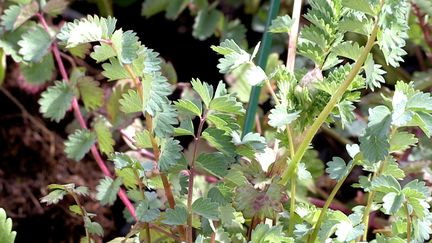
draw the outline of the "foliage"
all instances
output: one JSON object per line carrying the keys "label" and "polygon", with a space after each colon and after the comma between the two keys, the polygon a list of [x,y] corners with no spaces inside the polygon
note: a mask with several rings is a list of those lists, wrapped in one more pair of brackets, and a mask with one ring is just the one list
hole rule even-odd
{"label": "foliage", "polygon": [[[223,14],[223,3],[200,0],[144,0],[142,14],[148,18],[163,11],[168,19],[176,19],[187,8],[194,17],[192,35],[201,41],[216,35],[222,42],[210,48],[221,57],[216,68],[228,79],[239,81],[229,89],[222,80],[215,86],[196,78],[180,90],[179,99],[167,70],[173,70],[155,51],[142,44],[136,32],[120,29],[114,17],[89,16],[66,23],[58,29],[47,25],[45,16],[58,16],[67,8],[67,0],[15,1],[4,10],[0,23],[2,29],[0,43],[2,60],[7,56],[18,63],[24,78],[29,84],[47,84],[38,102],[43,117],[56,122],[71,122],[68,111],[73,110],[76,120],[71,123],[73,129],[64,144],[66,158],[82,161],[90,151],[104,175],[92,195],[86,187],[70,184],[49,186],[50,192],[40,200],[48,205],[57,204],[68,195],[75,201],[68,209],[82,219],[86,234],[82,241],[90,242],[104,236],[103,228],[81,204],[81,197],[93,195],[104,206],[112,206],[118,197],[126,207],[125,219],[135,223],[125,238],[116,238],[112,242],[158,236],[160,242],[179,240],[187,242],[330,242],[366,241],[371,234],[376,242],[423,242],[430,239],[432,220],[429,203],[431,195],[427,183],[409,175],[406,161],[410,156],[422,161],[427,150],[425,140],[432,135],[432,98],[430,93],[419,90],[415,82],[389,82],[384,75],[400,66],[408,52],[404,49],[409,35],[408,14],[411,8],[407,1],[385,0],[310,0],[303,16],[308,23],[300,28],[297,50],[297,67],[293,71],[287,69],[277,54],[272,55],[266,68],[255,64],[256,53],[263,50],[259,43],[251,50],[247,49],[244,24]],[[241,131],[247,106],[240,101],[248,98],[247,94],[236,95],[242,84],[248,92],[252,86],[266,85],[256,132],[245,133]],[[324,173],[324,165],[310,145],[320,128],[348,145],[328,162]],[[355,201],[358,205],[346,210],[332,202],[344,184],[353,182],[359,196]],[[267,30],[277,37],[294,30],[298,20],[283,14],[268,23]],[[379,210],[388,224],[377,233],[368,234],[370,212]],[[12,242],[15,236],[9,219],[0,210],[0,231],[4,231],[5,242]],[[244,1],[247,13],[259,13],[259,1]],[[100,66],[103,79],[92,76],[90,57]],[[318,184],[323,180],[334,181],[328,194]],[[62,77],[59,81],[53,81],[54,59]],[[71,59],[72,67],[65,70],[62,55]],[[357,145],[338,133],[357,131],[351,138]],[[112,175],[102,158],[107,158],[115,167]],[[319,193],[327,200],[323,205],[315,198]],[[0,78],[7,68],[3,61],[0,66]],[[414,1],[422,9],[430,5],[421,1]],[[369,96],[380,97],[371,105]],[[361,177],[351,176],[353,170]]]}

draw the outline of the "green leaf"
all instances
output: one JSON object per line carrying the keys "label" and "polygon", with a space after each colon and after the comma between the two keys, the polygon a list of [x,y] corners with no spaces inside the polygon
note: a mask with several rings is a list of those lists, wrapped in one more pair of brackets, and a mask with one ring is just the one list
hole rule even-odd
{"label": "green leaf", "polygon": [[360,45],[356,42],[348,41],[346,42],[344,42],[336,46],[332,49],[332,53],[336,54],[337,56],[341,56],[355,61],[359,58],[362,53],[364,48],[359,46]]}
{"label": "green leaf", "polygon": [[179,143],[179,141],[175,140],[172,138],[168,138],[163,141],[160,148],[161,152],[158,164],[159,167],[162,172],[166,172],[169,168],[177,164],[181,157],[181,154],[182,148]]}
{"label": "green leaf", "polygon": [[268,242],[277,243],[294,243],[294,239],[286,237],[284,232],[282,226],[274,226],[270,227],[269,225],[265,224],[260,224],[255,227],[256,228],[252,231],[251,242],[258,243],[270,243]]}
{"label": "green leaf", "polygon": [[299,117],[300,111],[296,111],[289,113],[288,112],[287,107],[283,105],[278,105],[270,111],[269,120],[269,125],[275,128],[282,128],[282,127],[290,124],[294,121]]}
{"label": "green leaf", "polygon": [[113,145],[114,147],[115,142],[112,137],[111,131],[110,130],[108,126],[108,122],[104,119],[98,119],[94,126],[94,130],[95,130],[98,143],[98,146],[101,152],[107,155],[109,155],[114,152]]}
{"label": "green leaf", "polygon": [[1,17],[1,19],[0,24],[5,27],[5,30],[8,31],[13,30],[17,28],[23,24],[37,13],[39,9],[38,3],[36,1],[32,1],[31,3],[26,4],[22,6],[18,5],[12,5],[7,9],[6,9]]}
{"label": "green leaf", "polygon": [[136,215],[139,221],[144,222],[151,222],[159,218],[160,214],[160,210],[152,205],[149,201],[145,200],[143,201],[141,201],[136,208]]}
{"label": "green leaf", "polygon": [[371,190],[373,190],[385,193],[391,193],[389,192],[399,193],[401,190],[400,184],[399,183],[395,178],[391,176],[386,176],[382,175],[372,180],[371,185]]}
{"label": "green leaf", "polygon": [[51,191],[48,195],[47,195],[41,198],[41,203],[45,203],[48,205],[53,204],[57,204],[61,199],[62,201],[63,197],[68,193],[64,190],[60,189],[56,190]]}
{"label": "green leaf", "polygon": [[12,243],[15,241],[16,233],[15,231],[12,231],[12,222],[11,218],[8,218],[6,214],[6,211],[2,208],[0,208],[0,242],[5,243]]}
{"label": "green leaf", "polygon": [[403,170],[399,168],[397,162],[391,159],[388,159],[386,166],[383,170],[382,175],[391,176],[397,179],[401,179],[405,178],[405,174]]}
{"label": "green leaf", "polygon": [[183,112],[198,116],[200,117],[202,113],[202,112],[201,108],[194,104],[192,101],[188,100],[181,99],[175,102],[174,103],[175,107],[180,111]]}
{"label": "green leaf", "polygon": [[22,35],[22,39],[17,43],[20,47],[19,54],[23,56],[23,60],[30,62],[39,62],[47,53],[52,41],[49,35],[42,27],[38,26],[32,29],[28,32]]}
{"label": "green leaf", "polygon": [[234,162],[234,161],[220,152],[214,152],[212,153],[201,153],[198,157],[195,162],[197,166],[198,169],[200,169],[204,170],[212,175],[222,178],[224,176],[228,173],[228,166],[229,162]]}
{"label": "green leaf", "polygon": [[69,48],[74,47],[80,44],[92,42],[110,38],[115,29],[116,19],[112,18],[113,17],[104,18],[96,16],[91,16],[89,15],[85,18],[81,19],[70,22],[63,25],[57,37],[59,39],[66,44],[66,47]]}
{"label": "green leaf", "polygon": [[75,214],[79,216],[82,216],[81,208],[77,205],[75,203],[74,205],[70,205],[69,208],[70,211]]}
{"label": "green leaf", "polygon": [[28,83],[36,85],[43,84],[48,81],[51,81],[53,76],[54,69],[55,69],[53,57],[51,53],[48,53],[48,54],[44,56],[40,62],[32,63],[23,63],[25,62],[20,63],[20,70],[24,77],[25,81],[29,82]]}
{"label": "green leaf", "polygon": [[127,93],[127,91],[131,88],[127,85],[121,86],[122,85],[118,86],[115,86],[113,89],[111,94],[108,99],[106,103],[107,116],[110,121],[112,124],[116,124],[124,114],[120,109],[121,108],[120,101],[122,97],[123,94]]}
{"label": "green leaf", "polygon": [[230,136],[226,135],[224,131],[216,128],[210,127],[209,126],[202,134],[202,138],[206,140],[210,145],[228,156],[233,156],[235,151],[235,147],[231,140]]}
{"label": "green leaf", "polygon": [[149,130],[143,130],[136,133],[134,137],[135,141],[135,145],[140,148],[144,149],[148,148],[152,148],[152,144],[149,132],[147,131]]}
{"label": "green leaf", "polygon": [[376,1],[364,0],[343,0],[342,3],[344,6],[350,8],[367,14],[371,16],[376,16]]}
{"label": "green leaf", "polygon": [[[135,32],[131,31],[127,31],[122,34],[121,43],[121,51],[120,51],[118,46],[115,46],[116,49],[118,53],[120,59],[122,63],[127,64],[131,64],[138,56],[138,48],[139,50],[141,44],[138,39]],[[117,43],[112,43],[115,44]]]}
{"label": "green leaf", "polygon": [[399,127],[405,125],[412,119],[413,113],[409,111],[406,111],[406,106],[408,99],[403,93],[397,90],[394,93],[392,101],[393,110],[392,115],[392,124]]}
{"label": "green leaf", "polygon": [[160,72],[154,72],[150,75],[146,75],[143,80],[143,87],[147,87],[146,88],[143,93],[143,102],[145,110],[151,115],[154,116],[159,112],[164,110],[167,104],[170,104],[167,97],[171,95],[172,91],[171,86],[166,78],[162,76]]}
{"label": "green leaf", "polygon": [[175,129],[175,136],[194,136],[195,134],[194,135],[195,129],[194,131],[194,126],[191,119],[190,118],[186,118],[180,122],[180,126],[176,128]]}
{"label": "green leaf", "polygon": [[221,112],[240,115],[244,114],[245,111],[243,107],[241,102],[238,102],[234,95],[225,95],[212,99],[209,105],[209,109]]}
{"label": "green leaf", "polygon": [[73,92],[70,86],[65,82],[56,81],[53,86],[51,86],[45,91],[41,94],[41,98],[38,102],[40,105],[40,111],[45,118],[49,118],[58,122],[63,119],[67,111],[71,105],[73,97]]}
{"label": "green leaf", "polygon": [[232,134],[232,141],[236,147],[236,152],[240,155],[245,156],[251,159],[254,159],[256,154],[259,153],[264,153],[264,151],[267,146],[265,138],[261,136],[257,133],[248,133],[242,138],[241,139],[240,134],[234,131]]}
{"label": "green leaf", "polygon": [[402,131],[397,131],[390,139],[390,152],[402,152],[409,148],[410,147],[415,145],[418,141],[414,134]]}
{"label": "green leaf", "polygon": [[387,72],[381,69],[382,66],[374,63],[373,56],[372,54],[369,54],[367,58],[363,67],[365,74],[366,79],[365,80],[366,86],[373,91],[374,91],[375,88],[379,88],[381,87],[381,83],[385,83],[385,80],[383,76]]}
{"label": "green leaf", "polygon": [[81,98],[82,98],[84,105],[85,108],[89,111],[95,110],[99,108],[103,105],[104,99],[104,90],[99,86],[99,82],[94,80],[93,78],[88,76],[84,76],[79,78],[77,84]]}
{"label": "green leaf", "polygon": [[220,11],[215,9],[211,9],[206,7],[206,8],[201,9],[199,10],[197,16],[196,14],[195,21],[193,27],[193,31],[192,35],[196,38],[200,40],[204,40],[208,38],[213,35],[213,34],[216,30],[218,24],[223,15]]}
{"label": "green leaf", "polygon": [[188,214],[186,209],[184,207],[176,205],[174,209],[168,208],[164,214],[165,218],[163,221],[162,219],[162,223],[170,225],[182,225],[186,224]]}
{"label": "green leaf", "polygon": [[136,161],[128,155],[124,153],[115,152],[111,157],[110,160],[112,160],[114,163],[116,169],[122,169],[126,167],[132,167],[138,162]]}
{"label": "green leaf", "polygon": [[206,107],[209,107],[210,101],[212,100],[213,94],[213,87],[206,83],[201,82],[199,79],[192,79],[191,84],[193,88],[198,94],[200,96]]}
{"label": "green leaf", "polygon": [[172,105],[166,103],[162,105],[162,110],[156,113],[156,114],[153,118],[153,122],[154,132],[156,136],[156,137],[163,138],[167,138],[171,136],[174,132],[174,125],[177,125],[178,123],[177,117],[177,113],[175,109]]}
{"label": "green leaf", "polygon": [[102,227],[99,223],[95,222],[92,222],[90,218],[88,217],[84,217],[84,224],[85,228],[89,231],[89,233],[97,235],[102,237],[104,234],[103,228]]}
{"label": "green leaf", "polygon": [[413,126],[418,126],[424,132],[427,137],[430,137],[432,134],[432,115],[429,114],[424,112],[416,112],[408,125]]}
{"label": "green leaf", "polygon": [[288,33],[290,32],[293,21],[289,15],[286,15],[282,16],[278,16],[276,19],[272,20],[272,22],[269,28],[269,32],[276,33]]}
{"label": "green leaf", "polygon": [[167,8],[169,1],[170,0],[147,0],[143,2],[143,3],[141,11],[141,15],[146,16],[144,17],[148,18],[159,13],[163,11]]}
{"label": "green leaf", "polygon": [[333,179],[338,180],[342,179],[348,172],[349,174],[351,164],[346,165],[344,160],[342,158],[338,157],[333,157],[332,161],[330,161],[327,163],[327,167],[326,171],[329,175],[329,177]]}
{"label": "green leaf", "polygon": [[218,218],[218,204],[214,202],[213,202],[208,198],[204,198],[200,197],[193,202],[192,207],[193,212],[205,218],[212,220],[217,220]]}
{"label": "green leaf", "polygon": [[116,53],[114,49],[109,45],[105,43],[101,43],[100,45],[95,45],[94,47],[94,51],[90,54],[91,58],[92,58],[98,63],[105,61],[111,58],[116,56]]}
{"label": "green leaf", "polygon": [[384,106],[378,106],[372,109],[369,109],[369,120],[368,127],[365,134],[360,138],[360,148],[363,153],[364,157],[371,162],[376,162],[384,159],[389,152],[390,145],[388,139],[389,131],[391,124],[391,120],[390,112],[388,108]]}
{"label": "green leaf", "polygon": [[401,207],[405,199],[404,195],[403,193],[399,193],[391,192],[385,195],[382,200],[383,200],[383,205],[384,213],[391,215],[395,214]]}
{"label": "green leaf", "polygon": [[188,0],[170,0],[166,9],[166,13],[165,17],[168,19],[173,20],[175,20],[179,15],[187,6],[189,2]]}
{"label": "green leaf", "polygon": [[100,180],[99,184],[96,188],[97,191],[96,198],[99,202],[100,201],[101,205],[113,205],[117,197],[117,194],[120,189],[122,182],[121,178],[117,178],[114,180],[111,178],[106,176],[106,177]]}
{"label": "green leaf", "polygon": [[143,103],[141,98],[136,90],[131,89],[127,92],[129,93],[125,93],[122,95],[122,99],[119,100],[120,105],[120,110],[124,112],[125,113],[129,113],[142,112],[143,110]]}
{"label": "green leaf", "polygon": [[251,55],[239,47],[233,40],[228,39],[224,41],[218,46],[211,46],[212,49],[218,53],[225,56],[219,60],[219,64],[216,66],[219,68],[220,72],[224,74],[229,72],[233,70],[243,64],[250,61]]}
{"label": "green leaf", "polygon": [[85,129],[77,129],[73,134],[69,135],[67,140],[65,142],[65,152],[68,158],[73,159],[77,161],[80,161],[90,149],[93,145],[96,139],[96,138],[95,134]]}
{"label": "green leaf", "polygon": [[52,16],[55,17],[63,13],[66,8],[68,7],[69,3],[69,1],[65,0],[50,0],[42,7],[42,11],[47,14]]}

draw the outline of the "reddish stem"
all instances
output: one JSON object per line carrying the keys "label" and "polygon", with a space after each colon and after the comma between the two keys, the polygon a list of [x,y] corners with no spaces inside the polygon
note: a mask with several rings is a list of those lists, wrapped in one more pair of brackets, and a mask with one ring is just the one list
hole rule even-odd
{"label": "reddish stem", "polygon": [[[51,49],[53,53],[57,63],[60,73],[62,77],[65,81],[69,82],[69,78],[64,65],[56,42],[54,40],[51,45]],[[95,145],[91,146],[91,152],[97,163],[100,168],[105,176],[112,177],[112,175],[108,168],[104,162],[100,154]],[[72,107],[74,111],[75,116],[79,123],[81,128],[87,129],[87,126],[83,116],[80,110],[77,99],[74,97],[72,101]],[[135,220],[138,220],[136,216],[134,207],[128,198],[124,190],[120,189],[118,193],[119,198],[121,199],[125,206],[128,210]],[[40,21],[44,29],[49,33],[49,27],[44,17],[40,12],[36,14]]]}

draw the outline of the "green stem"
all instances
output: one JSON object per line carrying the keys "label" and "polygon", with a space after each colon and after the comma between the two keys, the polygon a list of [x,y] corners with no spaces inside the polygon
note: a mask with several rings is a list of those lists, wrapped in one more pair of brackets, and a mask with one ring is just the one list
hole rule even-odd
{"label": "green stem", "polygon": [[362,241],[367,241],[368,230],[369,226],[369,221],[370,213],[372,205],[375,195],[375,191],[373,191],[369,193],[368,197],[367,204],[364,211],[363,218],[362,222],[364,226],[364,233],[362,239]]}
{"label": "green stem", "polygon": [[[78,197],[74,192],[70,191],[68,191],[69,193],[73,198],[75,202],[79,208],[81,212],[81,214],[83,218],[83,222],[85,222],[85,217],[87,217],[87,213],[83,206],[82,206]],[[87,228],[88,227],[84,227],[87,240],[88,243],[91,243],[92,241],[90,237],[90,234]]]}
{"label": "green stem", "polygon": [[362,53],[356,62],[354,66],[344,81],[340,86],[335,93],[308,130],[302,142],[299,146],[292,160],[287,169],[284,173],[282,177],[281,184],[286,185],[290,177],[294,176],[294,172],[312,140],[321,126],[325,121],[335,106],[340,100],[354,79],[361,69],[368,55],[375,43],[375,40],[379,29],[378,22],[376,20],[374,27],[366,45]]}
{"label": "green stem", "polygon": [[[257,65],[265,70],[267,64],[267,60],[270,52],[272,42],[271,33],[267,31],[270,25],[271,25],[271,21],[276,17],[279,11],[280,0],[272,0],[270,5],[270,9],[268,15],[266,23],[265,31],[262,38],[260,49],[258,56],[258,60]],[[257,110],[259,98],[261,90],[261,86],[257,85],[258,86],[253,86],[251,91],[247,110],[244,123],[243,128],[242,136],[252,131],[252,129],[255,123],[255,115]]]}
{"label": "green stem", "polygon": [[[134,175],[137,181],[142,198],[144,200],[146,199],[145,192],[145,186],[141,179],[137,170],[135,169],[133,169]],[[144,227],[146,231],[146,236],[145,234],[146,240],[146,242],[151,242],[151,238],[150,229],[149,223],[145,222],[147,223],[144,223]]]}
{"label": "green stem", "polygon": [[411,226],[412,224],[407,203],[405,203],[404,206],[407,218],[407,243],[410,243],[411,241]]}
{"label": "green stem", "polygon": [[320,229],[320,227],[328,209],[334,198],[336,194],[339,190],[340,188],[343,184],[350,173],[354,166],[355,165],[351,165],[348,172],[339,180],[329,196],[326,201],[319,215],[319,217],[314,227],[313,233],[312,234],[309,238],[307,242],[310,243],[314,243],[317,236]]}

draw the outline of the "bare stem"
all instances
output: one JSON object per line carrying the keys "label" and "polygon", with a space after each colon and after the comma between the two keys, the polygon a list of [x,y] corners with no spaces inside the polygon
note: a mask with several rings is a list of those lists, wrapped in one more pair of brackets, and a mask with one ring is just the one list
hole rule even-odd
{"label": "bare stem", "polygon": [[320,229],[320,227],[328,209],[334,198],[336,194],[345,181],[351,171],[353,167],[353,164],[350,169],[349,167],[349,172],[347,173],[341,178],[339,180],[329,196],[320,212],[319,217],[314,227],[312,234],[309,238],[307,242],[310,243],[314,243]]}
{"label": "bare stem", "polygon": [[410,217],[408,206],[406,202],[404,205],[404,206],[407,218],[407,243],[410,243],[411,241],[411,226],[412,224],[411,219],[411,215]]}
{"label": "bare stem", "polygon": [[[69,77],[67,73],[58,48],[57,44],[54,40],[51,45],[51,49],[53,53],[61,75],[63,79],[67,82],[69,82]],[[96,161],[96,162],[104,174],[105,176],[112,177],[111,173],[107,167],[95,145],[91,146],[91,152]],[[76,97],[74,97],[72,101],[72,107],[74,111],[75,116],[79,123],[81,128],[87,129],[87,126],[79,107]],[[122,201],[134,219],[137,220],[134,207],[128,198],[124,190],[120,189],[118,193],[119,197]],[[46,32],[49,33],[49,27],[44,17],[41,13],[36,13],[37,16]]]}
{"label": "bare stem", "polygon": [[193,231],[192,223],[192,219],[193,215],[192,208],[193,193],[194,177],[196,172],[195,169],[195,163],[196,157],[198,152],[199,144],[201,137],[202,130],[205,122],[206,121],[207,111],[204,111],[204,113],[202,117],[200,117],[200,121],[198,129],[196,133],[194,144],[193,155],[191,160],[189,164],[189,168],[190,174],[189,172],[188,193],[187,203],[188,213],[188,221],[187,219],[188,227],[187,231],[188,230],[187,234],[188,242],[192,243],[193,241],[192,231]]}

